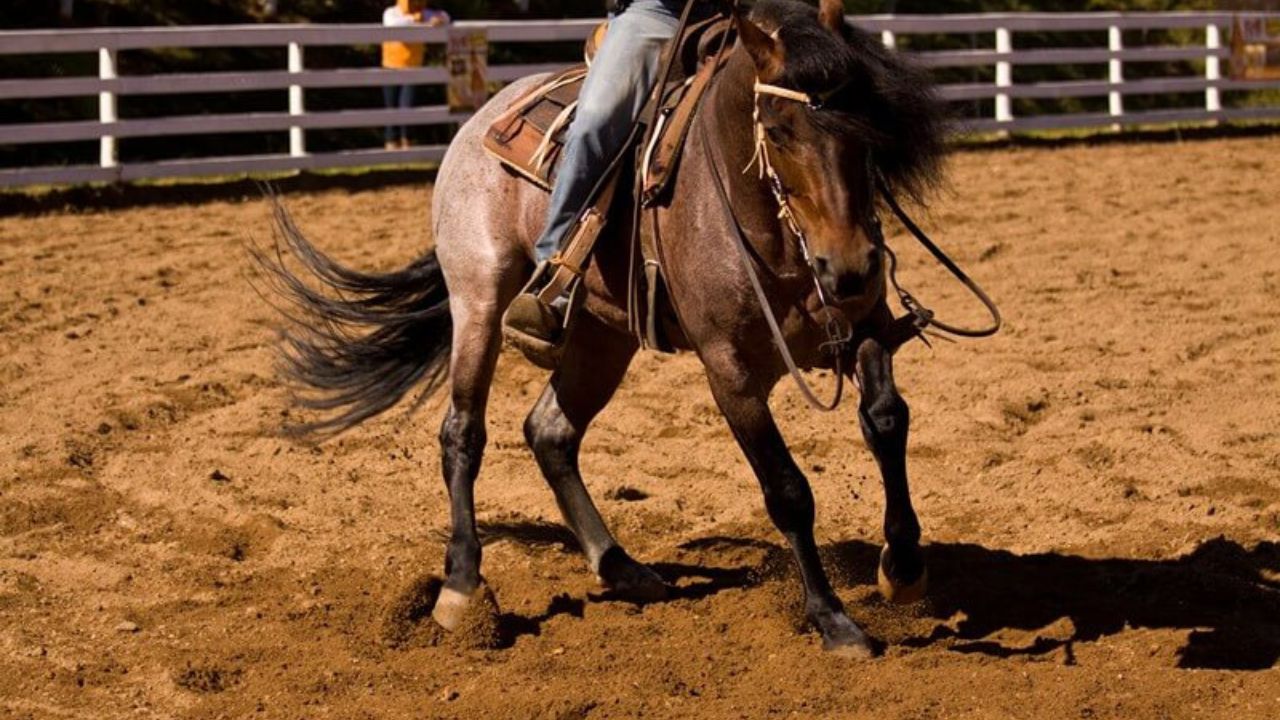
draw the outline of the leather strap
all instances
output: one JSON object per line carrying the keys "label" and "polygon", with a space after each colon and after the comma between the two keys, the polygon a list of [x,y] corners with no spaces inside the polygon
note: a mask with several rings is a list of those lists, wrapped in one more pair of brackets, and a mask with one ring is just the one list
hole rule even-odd
{"label": "leather strap", "polygon": [[[652,301],[655,297],[657,277],[661,272],[660,259],[660,248],[656,247],[656,238],[646,238],[641,229],[644,183],[638,172],[633,185],[633,215],[631,253],[629,266],[628,311],[630,328],[636,336],[642,347],[655,347],[659,345],[658,328]],[[638,122],[636,127],[645,126],[647,134],[654,132],[659,114],[662,110],[661,100],[680,52],[694,5],[700,0],[685,0],[676,31],[668,45],[660,72],[650,98],[651,108],[648,121],[642,124]],[[640,303],[637,279],[641,272],[644,276],[647,292],[645,302],[648,308],[648,316],[642,326],[637,309]],[[648,147],[647,135],[639,147]],[[637,261],[644,263],[643,268],[637,267]]]}
{"label": "leather strap", "polygon": [[550,259],[549,263],[554,269],[550,280],[538,293],[539,300],[547,304],[570,289],[582,276],[595,244],[605,224],[618,181],[619,173],[611,172],[607,183],[574,227],[568,240],[557,254]]}
{"label": "leather strap", "polygon": [[[928,236],[907,214],[897,201],[883,177],[877,175],[876,181],[878,190],[900,222],[930,253],[941,264],[984,305],[991,317],[991,323],[984,327],[974,329],[957,326],[938,320],[933,312],[921,304],[914,296],[899,285],[896,276],[897,258],[890,252],[891,263],[889,276],[902,304],[914,318],[921,332],[928,327],[935,327],[942,331],[956,336],[976,338],[994,335],[1002,327],[1002,317],[998,307],[982,288],[973,280],[938,246]],[[887,249],[887,245],[881,241],[881,245]]]}
{"label": "leather strap", "polygon": [[748,241],[732,209],[715,151],[707,138],[707,133],[704,125],[699,124],[698,134],[713,177],[713,182],[717,195],[734,232],[734,246],[743,264],[777,348],[790,374],[805,400],[817,410],[827,412],[836,410],[842,397],[843,388],[842,347],[834,347],[834,367],[836,379],[836,387],[831,402],[823,403],[806,381],[790,352],[778,322],[772,311],[768,296],[755,269],[753,261],[747,250]]}

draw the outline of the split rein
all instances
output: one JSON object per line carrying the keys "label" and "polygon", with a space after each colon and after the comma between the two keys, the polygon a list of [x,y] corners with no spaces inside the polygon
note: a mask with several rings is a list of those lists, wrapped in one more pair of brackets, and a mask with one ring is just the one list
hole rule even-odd
{"label": "split rein", "polygon": [[[840,87],[817,96],[757,81],[754,85],[755,107],[753,114],[755,152],[744,173],[758,162],[760,178],[766,181],[779,207],[778,216],[796,238],[806,264],[810,269],[818,297],[826,316],[825,330],[828,338],[821,346],[833,356],[836,387],[831,401],[823,403],[804,378],[790,351],[748,250],[748,242],[732,208],[718,163],[704,126],[700,126],[700,136],[719,199],[729,217],[736,236],[735,246],[743,263],[780,355],[802,396],[815,409],[826,412],[837,408],[843,395],[843,358],[854,331],[837,310],[819,278],[806,235],[792,207],[786,190],[771,161],[764,127],[759,115],[759,101],[763,94],[803,103],[812,110],[818,110]],[[924,338],[925,332],[975,338],[991,336],[1001,328],[1002,317],[995,303],[905,212],[882,175],[873,168],[869,158],[868,172],[874,179],[876,189],[896,217],[921,245],[982,303],[992,318],[990,325],[974,329],[957,326],[942,321],[899,283],[896,276],[897,258],[884,239],[879,217],[873,210],[869,224],[873,243],[890,258],[889,278],[907,314],[890,325],[888,340],[891,352],[914,337]]]}

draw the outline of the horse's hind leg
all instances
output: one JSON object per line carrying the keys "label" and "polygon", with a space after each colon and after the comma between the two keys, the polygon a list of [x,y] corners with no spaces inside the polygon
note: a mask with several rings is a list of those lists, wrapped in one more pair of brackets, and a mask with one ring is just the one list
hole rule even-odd
{"label": "horse's hind leg", "polygon": [[466,277],[451,277],[451,310],[454,328],[450,373],[451,402],[439,432],[444,479],[450,497],[451,533],[446,550],[445,565],[446,581],[432,614],[437,623],[449,631],[457,627],[480,581],[481,546],[478,538],[474,508],[474,484],[479,472],[486,439],[485,421],[487,401],[501,345],[500,328],[501,313],[522,284],[522,259],[517,257],[499,267],[489,266],[479,273],[467,273]]}
{"label": "horse's hind leg", "polygon": [[560,365],[525,422],[525,436],[545,477],[552,489],[565,521],[578,539],[591,567],[597,574],[603,585],[619,597],[639,601],[657,600],[666,596],[666,586],[658,575],[629,556],[610,533],[583,483],[578,461],[581,442],[590,423],[609,401],[622,379],[636,350],[635,340],[607,327],[586,312],[582,312],[567,342]]}
{"label": "horse's hind leg", "polygon": [[824,649],[854,657],[868,657],[872,651],[869,639],[845,613],[841,602],[834,592],[821,563],[814,535],[815,503],[809,483],[793,459],[773,419],[767,403],[769,387],[752,382],[750,370],[738,362],[731,347],[721,352],[703,352],[714,396],[736,439],[754,470],[763,492],[767,512],[792,549],[804,585],[806,616],[822,633]]}
{"label": "horse's hind leg", "polygon": [[924,595],[927,579],[922,555],[919,545],[920,527],[910,499],[906,469],[906,450],[909,419],[908,406],[896,389],[892,372],[892,355],[878,340],[868,339],[859,346],[857,356],[857,371],[862,391],[859,413],[864,436],[876,459],[881,471],[886,498],[884,526],[886,545],[881,555],[878,577],[881,592],[890,601],[904,603],[917,601]]}

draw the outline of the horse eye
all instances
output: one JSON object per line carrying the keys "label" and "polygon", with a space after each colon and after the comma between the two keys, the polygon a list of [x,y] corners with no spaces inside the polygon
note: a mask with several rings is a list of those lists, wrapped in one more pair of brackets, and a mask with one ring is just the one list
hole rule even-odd
{"label": "horse eye", "polygon": [[782,126],[766,126],[765,132],[769,140],[776,145],[784,145],[791,139],[791,132],[786,128]]}

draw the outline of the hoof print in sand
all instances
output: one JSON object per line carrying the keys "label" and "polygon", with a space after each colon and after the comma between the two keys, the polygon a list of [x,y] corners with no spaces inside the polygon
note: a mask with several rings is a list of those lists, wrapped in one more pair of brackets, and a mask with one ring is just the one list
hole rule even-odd
{"label": "hoof print in sand", "polygon": [[175,684],[188,691],[199,693],[218,693],[233,687],[239,682],[242,671],[238,668],[228,668],[213,664],[195,664],[188,662],[183,669],[175,673],[173,677]]}

